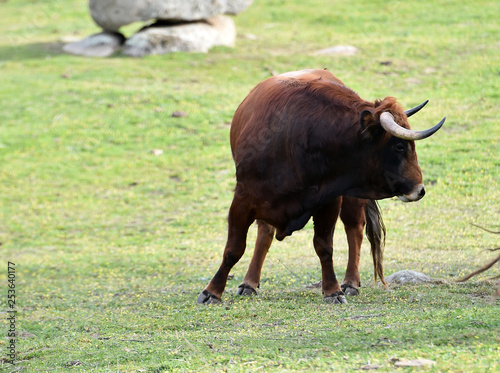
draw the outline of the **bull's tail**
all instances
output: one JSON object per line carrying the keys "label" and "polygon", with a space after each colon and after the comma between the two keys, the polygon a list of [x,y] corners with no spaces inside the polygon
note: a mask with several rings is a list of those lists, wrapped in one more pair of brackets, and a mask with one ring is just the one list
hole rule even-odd
{"label": "bull's tail", "polygon": [[383,269],[383,250],[385,243],[386,230],[378,203],[373,200],[369,200],[365,207],[366,221],[366,234],[371,246],[371,251],[373,259],[374,269],[374,280],[377,281],[377,275],[381,282],[387,289],[387,285],[384,278]]}

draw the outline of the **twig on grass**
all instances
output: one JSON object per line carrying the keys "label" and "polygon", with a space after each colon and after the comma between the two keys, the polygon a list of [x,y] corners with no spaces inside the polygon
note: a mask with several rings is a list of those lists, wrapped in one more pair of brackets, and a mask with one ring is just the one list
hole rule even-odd
{"label": "twig on grass", "polygon": [[380,317],[385,316],[382,314],[372,314],[368,315],[356,315],[343,318],[339,319],[342,320],[352,320],[366,318]]}
{"label": "twig on grass", "polygon": [[[181,335],[184,340],[188,346],[193,352],[198,353],[199,353],[199,351],[185,336],[183,331],[181,334]],[[176,336],[179,340],[179,334],[176,330]]]}
{"label": "twig on grass", "polygon": [[300,277],[293,272],[278,258],[278,260],[290,273],[298,279],[301,280]]}
{"label": "twig on grass", "polygon": [[[493,260],[477,270],[466,276],[462,278],[455,280],[458,282],[464,282],[476,275],[486,271],[486,270],[490,269],[493,265],[497,263],[497,262],[500,263],[500,254],[499,256],[493,259]],[[470,224],[474,226],[486,231],[487,232],[495,234],[500,234],[500,231],[493,231],[472,223]],[[499,285],[494,295],[493,294],[493,299],[496,299],[500,294],[500,283]],[[492,249],[488,249],[488,250],[493,252],[494,251],[500,250],[500,247]],[[500,275],[498,275],[491,278],[492,279],[496,279],[500,278]]]}
{"label": "twig on grass", "polygon": [[[492,261],[488,263],[479,269],[466,276],[462,278],[457,280],[457,282],[464,282],[471,278],[472,277],[485,271],[492,267],[495,263],[500,262],[500,255]],[[497,276],[492,279],[497,278],[500,276]]]}
{"label": "twig on grass", "polygon": [[473,223],[470,224],[481,229],[487,232],[495,234],[500,234],[500,231],[493,231],[485,228],[481,226],[477,225]]}
{"label": "twig on grass", "polygon": [[153,340],[147,340],[131,339],[122,339],[118,341],[125,342],[150,342]]}

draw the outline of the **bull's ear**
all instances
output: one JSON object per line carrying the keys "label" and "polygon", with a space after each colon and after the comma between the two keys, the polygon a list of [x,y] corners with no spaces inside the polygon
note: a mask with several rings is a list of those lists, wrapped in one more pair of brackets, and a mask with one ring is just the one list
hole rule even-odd
{"label": "bull's ear", "polygon": [[370,140],[377,136],[378,133],[380,133],[380,127],[377,121],[372,112],[368,110],[363,110],[360,116],[360,125],[361,127],[360,132],[361,136],[365,139]]}

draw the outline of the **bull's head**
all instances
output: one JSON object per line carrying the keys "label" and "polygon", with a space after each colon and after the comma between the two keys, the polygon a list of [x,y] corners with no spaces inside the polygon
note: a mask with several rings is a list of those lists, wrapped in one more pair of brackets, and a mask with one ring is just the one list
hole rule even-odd
{"label": "bull's head", "polygon": [[[382,147],[378,149],[382,170],[386,193],[385,197],[390,196],[397,196],[404,202],[419,201],[425,194],[421,170],[418,164],[414,141],[424,139],[431,136],[439,130],[445,121],[446,117],[433,127],[422,131],[417,131],[409,129],[407,118],[416,113],[427,104],[428,100],[416,107],[404,112],[396,103],[394,99],[390,98],[383,100],[375,115],[370,112],[363,112],[361,116],[362,125],[365,129],[372,124],[371,129],[385,129],[385,135],[383,135]],[[389,100],[388,105],[384,105],[385,100]],[[379,117],[378,122],[375,117]]]}

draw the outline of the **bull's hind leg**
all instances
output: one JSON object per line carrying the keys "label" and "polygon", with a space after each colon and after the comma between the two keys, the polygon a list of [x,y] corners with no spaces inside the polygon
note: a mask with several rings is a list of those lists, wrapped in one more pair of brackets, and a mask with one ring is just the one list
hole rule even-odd
{"label": "bull's hind leg", "polygon": [[341,286],[342,289],[346,295],[351,296],[358,295],[360,285],[359,265],[361,246],[363,238],[363,231],[366,223],[365,210],[365,206],[368,200],[349,197],[343,197],[343,199],[340,213],[340,217],[344,225],[348,243],[349,253],[348,263],[344,280]]}
{"label": "bull's hind leg", "polygon": [[333,253],[333,235],[336,223],[339,213],[342,200],[341,196],[331,203],[315,213],[313,216],[314,220],[314,239],[313,241],[316,252],[320,260],[322,271],[322,288],[324,297],[326,302],[340,304],[347,303],[344,295],[339,284],[334,271],[332,255]]}
{"label": "bull's hind leg", "polygon": [[224,291],[229,273],[232,268],[240,259],[245,252],[247,234],[249,226],[254,222],[254,214],[244,197],[236,191],[229,213],[228,220],[228,236],[222,262],[219,269],[207,286],[197,298],[197,302],[201,304],[220,303],[223,291]]}
{"label": "bull's hind leg", "polygon": [[260,282],[261,272],[265,258],[272,243],[275,232],[275,228],[272,226],[260,220],[257,220],[258,228],[258,233],[252,259],[245,277],[242,283],[238,288],[237,294],[242,295],[248,295],[257,294],[256,290],[259,286]]}

